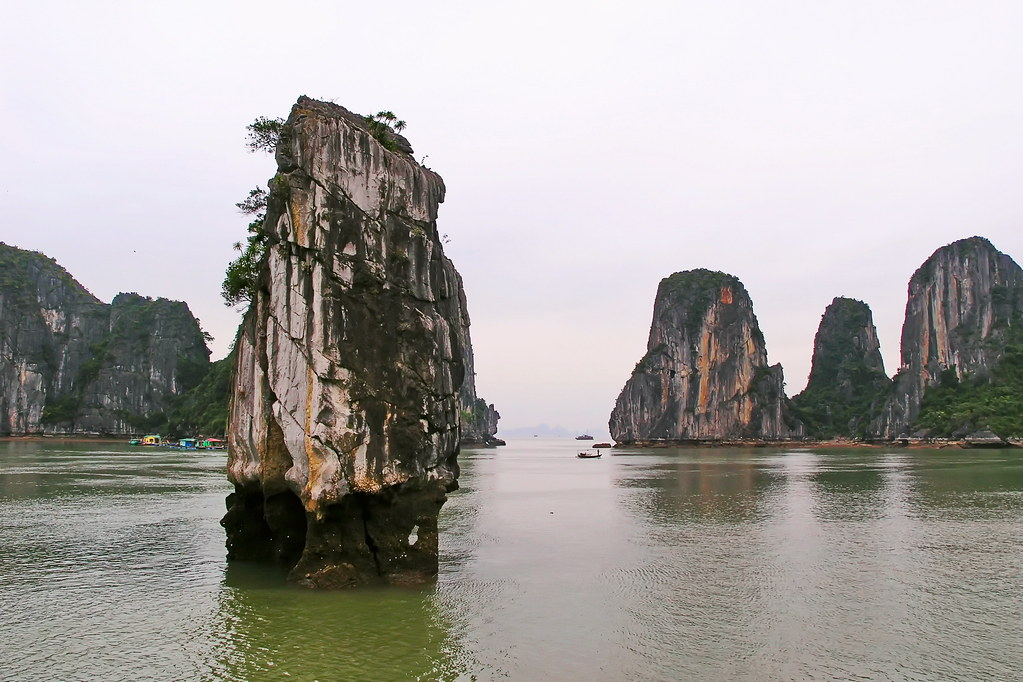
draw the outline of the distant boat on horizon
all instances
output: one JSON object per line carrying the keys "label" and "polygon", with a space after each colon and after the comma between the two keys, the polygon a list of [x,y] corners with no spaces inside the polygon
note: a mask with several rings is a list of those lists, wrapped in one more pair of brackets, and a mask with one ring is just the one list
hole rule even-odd
{"label": "distant boat on horizon", "polygon": [[594,440],[594,437],[590,435],[586,434],[581,434],[583,435],[576,436],[575,439],[580,441],[587,440]]}

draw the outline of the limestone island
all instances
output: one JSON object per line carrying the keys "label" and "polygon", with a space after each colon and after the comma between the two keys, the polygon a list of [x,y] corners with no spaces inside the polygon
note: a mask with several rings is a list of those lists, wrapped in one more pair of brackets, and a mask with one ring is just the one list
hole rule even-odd
{"label": "limestone island", "polygon": [[768,365],[766,347],[748,294],[736,276],[704,269],[676,273],[660,281],[646,350],[621,392],[609,419],[610,434],[619,446],[694,445],[891,444],[928,446],[1005,447],[1023,442],[1023,269],[983,237],[970,237],[937,249],[911,277],[902,336],[900,369],[892,379],[885,373],[870,309],[863,301],[837,296],[824,312],[814,343],[811,372],[805,390],[791,399],[784,394],[782,366]]}
{"label": "limestone island", "polygon": [[254,293],[240,330],[230,412],[228,476],[235,487],[224,519],[230,560],[273,561],[287,570],[289,579],[305,586],[333,588],[376,583],[409,584],[432,579],[438,571],[438,515],[448,493],[457,487],[461,421],[477,410],[479,440],[496,432],[497,412],[475,397],[466,300],[460,276],[444,253],[435,221],[446,189],[440,176],[415,161],[408,141],[395,131],[337,105],[301,97],[282,126],[276,148],[277,174],[271,181],[264,224],[268,244]]}

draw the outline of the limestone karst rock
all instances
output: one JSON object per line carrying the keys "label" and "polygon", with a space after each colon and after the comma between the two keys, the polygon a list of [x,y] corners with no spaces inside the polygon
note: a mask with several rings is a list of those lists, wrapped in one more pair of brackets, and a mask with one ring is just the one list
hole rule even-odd
{"label": "limestone karst rock", "polygon": [[241,326],[230,422],[228,474],[235,487],[223,522],[228,534],[229,559],[273,559],[289,570],[289,578],[307,586],[338,587],[377,582],[418,582],[436,575],[438,567],[438,515],[448,492],[457,487],[460,391],[466,378],[468,322],[460,278],[442,248],[435,220],[446,190],[440,176],[416,162],[404,137],[389,150],[370,132],[366,119],[338,106],[301,97],[283,126],[265,222],[270,244],[257,291]]}
{"label": "limestone karst rock", "polygon": [[861,301],[837,296],[823,313],[814,341],[811,371],[806,388],[791,399],[810,436],[823,438],[867,435],[871,411],[880,407],[880,403],[887,395],[891,381],[885,373],[879,343],[870,308]]}
{"label": "limestone karst rock", "polygon": [[143,297],[136,294],[119,294],[110,305],[100,302],[51,258],[0,243],[0,435],[47,434],[123,435],[139,432],[147,421],[162,414],[172,398],[179,396],[203,377],[209,365],[209,351],[198,322],[183,302]]}
{"label": "limestone karst rock", "polygon": [[[901,342],[901,366],[896,376],[892,394],[871,429],[879,436],[892,439],[908,434],[918,416],[926,389],[940,384],[943,373],[951,370],[956,381],[968,376],[973,380],[987,380],[1005,353],[1008,344],[1019,337],[1023,320],[1023,270],[1008,256],[997,250],[987,239],[972,236],[937,249],[911,277]],[[974,429],[987,426],[979,423]]]}
{"label": "limestone karst rock", "polygon": [[475,384],[475,360],[469,330],[469,320],[461,277],[457,277],[460,298],[460,308],[462,313],[459,336],[462,342],[465,377],[459,390],[460,416],[460,444],[471,445],[495,443],[500,415],[493,404],[489,404],[482,398],[477,395]]}
{"label": "limestone karst rock", "polygon": [[640,443],[648,441],[723,440],[741,439],[774,440],[801,435],[803,426],[792,417],[783,389],[783,375],[781,365],[768,366],[764,339],[753,311],[752,301],[741,282],[732,275],[700,269],[673,274],[659,282],[646,354],[640,360],[618,398],[609,422],[611,437],[619,443]]}

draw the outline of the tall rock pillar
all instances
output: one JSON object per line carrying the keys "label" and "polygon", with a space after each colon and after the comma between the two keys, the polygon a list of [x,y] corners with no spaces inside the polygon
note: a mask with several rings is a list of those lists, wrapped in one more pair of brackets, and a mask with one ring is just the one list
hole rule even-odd
{"label": "tall rock pillar", "polygon": [[919,414],[925,388],[938,384],[944,371],[953,370],[959,380],[968,375],[976,379],[985,379],[1005,352],[1005,347],[1019,331],[1020,318],[1023,313],[1023,270],[1007,255],[997,250],[988,240],[980,236],[957,241],[936,250],[911,277],[901,342],[901,364],[892,395],[874,426],[874,431],[882,437],[895,438],[906,434]]}
{"label": "tall rock pillar", "polygon": [[891,381],[885,373],[876,330],[870,309],[865,302],[837,296],[823,313],[814,341],[811,369],[806,388],[792,399],[800,418],[806,425],[810,436],[820,438],[869,435],[870,417],[890,394]]}
{"label": "tall rock pillar", "polygon": [[290,570],[290,579],[314,587],[339,587],[373,582],[416,583],[436,574],[438,565],[438,514],[458,476],[459,390],[464,378],[464,300],[458,275],[442,248],[435,221],[445,190],[441,177],[414,161],[407,141],[399,135],[372,129],[366,119],[336,105],[301,97],[283,127],[265,222],[270,244],[257,291],[241,327],[230,417],[228,474],[235,487],[223,522],[228,534],[229,558],[275,560]]}
{"label": "tall rock pillar", "polygon": [[781,365],[768,366],[766,347],[748,293],[736,276],[700,269],[673,274],[659,282],[647,350],[620,394],[609,421],[611,437],[619,443],[665,442],[697,440],[713,441],[739,439],[778,440],[802,434],[802,425],[791,416],[783,388],[783,375]]}

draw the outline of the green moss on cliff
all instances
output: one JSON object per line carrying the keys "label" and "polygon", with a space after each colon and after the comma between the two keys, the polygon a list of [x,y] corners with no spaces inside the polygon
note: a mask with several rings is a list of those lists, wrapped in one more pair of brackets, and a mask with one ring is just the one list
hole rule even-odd
{"label": "green moss on cliff", "polygon": [[77,394],[68,394],[52,400],[48,399],[44,406],[40,421],[43,425],[55,425],[72,423],[76,417],[81,405],[81,397]]}
{"label": "green moss on cliff", "polygon": [[225,358],[209,364],[195,385],[185,393],[167,398],[165,410],[143,415],[121,412],[117,415],[136,430],[160,433],[171,439],[201,435],[210,437],[226,435],[231,384],[231,377],[235,361],[235,351]]}
{"label": "green moss on cliff", "polygon": [[38,305],[38,282],[48,280],[48,287],[53,288],[52,282],[63,288],[63,294],[78,300],[98,304],[98,300],[53,259],[41,253],[22,249],[0,242],[0,291],[6,299],[16,307],[27,306],[34,307]]}
{"label": "green moss on cliff", "polygon": [[925,429],[931,437],[959,437],[980,429],[988,428],[1003,437],[1023,437],[1023,329],[1020,325],[1023,321],[1018,318],[1011,330],[1011,342],[1007,345],[1001,358],[988,377],[965,375],[959,380],[954,367],[943,371],[938,385],[927,388],[924,394],[919,415],[913,427],[914,431]]}
{"label": "green moss on cliff", "polygon": [[108,362],[109,358],[108,347],[109,349],[109,339],[105,339],[104,341],[91,345],[89,349],[90,357],[80,367],[75,380],[75,386],[80,393],[89,384],[97,379],[100,371],[104,364]]}
{"label": "green moss on cliff", "polygon": [[210,364],[209,369],[194,388],[178,399],[168,415],[166,432],[170,433],[213,436],[219,436],[226,433],[231,386],[231,379],[237,353],[233,350],[227,357]]}
{"label": "green moss on cliff", "polygon": [[656,358],[664,353],[667,347],[663,344],[658,344],[653,348],[649,349],[634,367],[633,374],[645,372],[649,372],[653,368]]}
{"label": "green moss on cliff", "polygon": [[685,312],[684,328],[691,338],[699,333],[708,310],[712,304],[720,299],[722,287],[742,288],[741,284],[737,278],[724,272],[701,269],[693,270],[675,273],[661,280],[658,289],[658,299],[682,308]]}
{"label": "green moss on cliff", "polygon": [[482,436],[489,436],[487,420],[489,408],[485,400],[477,397],[470,407],[461,409],[461,422],[463,437],[467,434],[479,434]]}
{"label": "green moss on cliff", "polygon": [[883,371],[876,348],[862,348],[864,338],[875,336],[870,308],[863,302],[846,298],[836,298],[824,313],[815,341],[812,370],[806,389],[791,400],[795,413],[806,425],[808,435],[817,438],[831,438],[836,436],[859,437],[866,435],[872,417],[880,408],[892,382]]}

